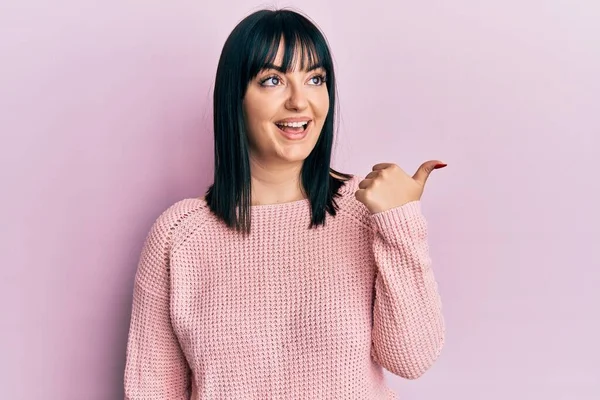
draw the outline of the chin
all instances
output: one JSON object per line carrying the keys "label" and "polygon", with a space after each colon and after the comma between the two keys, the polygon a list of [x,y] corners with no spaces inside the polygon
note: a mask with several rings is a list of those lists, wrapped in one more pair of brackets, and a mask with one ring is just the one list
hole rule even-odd
{"label": "chin", "polygon": [[287,162],[292,163],[297,163],[302,162],[309,156],[310,152],[311,151],[281,151],[283,152],[278,152],[279,157]]}

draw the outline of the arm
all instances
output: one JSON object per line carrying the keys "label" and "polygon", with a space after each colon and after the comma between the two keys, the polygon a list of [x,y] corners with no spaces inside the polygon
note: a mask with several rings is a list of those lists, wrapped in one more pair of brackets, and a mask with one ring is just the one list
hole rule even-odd
{"label": "arm", "polygon": [[371,215],[371,220],[375,230],[374,234],[373,249],[378,272],[376,277],[371,354],[375,361],[394,374],[407,379],[416,379],[428,370],[439,356],[443,347],[445,330],[441,301],[439,296],[428,250],[426,220],[422,214],[420,201],[412,201],[401,206]]}
{"label": "arm", "polygon": [[170,314],[169,244],[172,223],[167,223],[171,214],[163,213],[152,227],[145,241],[141,254],[135,278],[131,319],[128,337],[124,378],[125,400],[189,400],[190,370],[172,328]]}

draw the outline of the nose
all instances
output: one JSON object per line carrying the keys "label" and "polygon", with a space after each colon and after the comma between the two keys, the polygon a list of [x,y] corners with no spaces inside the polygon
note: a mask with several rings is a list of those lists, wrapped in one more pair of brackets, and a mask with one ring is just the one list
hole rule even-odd
{"label": "nose", "polygon": [[306,109],[308,106],[308,101],[303,85],[295,82],[289,84],[289,95],[286,101],[286,108],[290,110],[299,111]]}

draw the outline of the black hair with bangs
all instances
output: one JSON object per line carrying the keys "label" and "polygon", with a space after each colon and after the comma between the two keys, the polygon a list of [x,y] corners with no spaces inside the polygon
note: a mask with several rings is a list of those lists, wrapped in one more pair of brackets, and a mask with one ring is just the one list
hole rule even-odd
{"label": "black hair with bangs", "polygon": [[222,50],[216,73],[213,104],[214,144],[214,181],[205,194],[205,199],[212,213],[232,228],[246,235],[251,231],[251,180],[248,142],[242,104],[248,83],[263,69],[272,68],[282,38],[284,42],[285,52],[283,57],[282,72],[289,72],[297,63],[293,55],[300,54],[300,69],[322,66],[326,75],[325,82],[329,97],[329,109],[319,138],[313,150],[304,161],[301,172],[301,182],[311,206],[311,219],[309,228],[325,225],[326,211],[334,217],[338,208],[334,198],[341,195],[337,192],[352,175],[335,171],[330,166],[334,134],[334,112],[336,104],[336,91],[333,61],[326,39],[314,23],[295,10],[261,10],[253,13],[242,20],[229,35]]}

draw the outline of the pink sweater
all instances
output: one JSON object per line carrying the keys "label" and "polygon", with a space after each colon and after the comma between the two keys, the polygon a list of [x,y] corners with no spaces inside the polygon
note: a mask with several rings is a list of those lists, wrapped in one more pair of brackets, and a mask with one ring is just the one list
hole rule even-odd
{"label": "pink sweater", "polygon": [[204,199],[192,198],[180,200],[163,212],[154,223],[145,241],[136,273],[124,378],[125,400],[296,399],[396,399],[395,393],[387,386],[382,368],[407,379],[416,379],[430,368],[440,354],[444,341],[444,323],[441,303],[428,251],[426,222],[418,200],[374,215],[353,196],[362,178],[355,176],[340,189],[343,198],[335,199],[340,208],[336,217],[327,216],[326,225],[309,231],[310,209],[308,200],[252,207],[252,231],[247,240],[231,231],[211,213]]}

